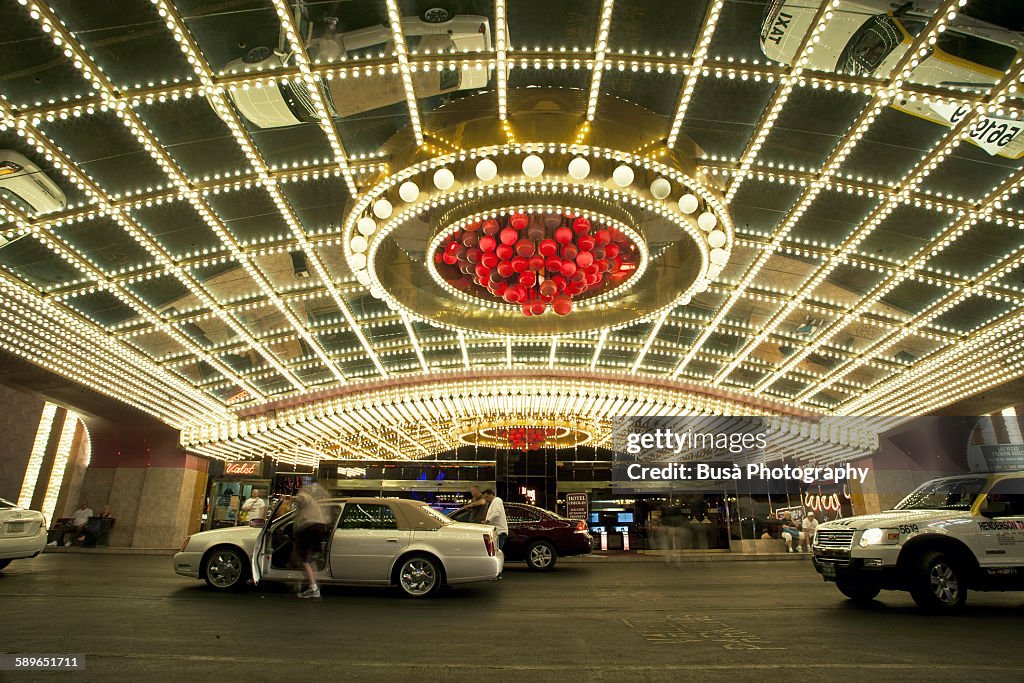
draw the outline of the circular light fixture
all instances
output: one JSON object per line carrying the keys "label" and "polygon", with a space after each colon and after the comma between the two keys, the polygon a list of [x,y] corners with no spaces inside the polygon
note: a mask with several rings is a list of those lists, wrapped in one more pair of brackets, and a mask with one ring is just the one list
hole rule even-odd
{"label": "circular light fixture", "polygon": [[544,172],[544,163],[540,156],[533,154],[531,154],[524,159],[522,163],[522,169],[525,176],[533,178],[538,177]]}
{"label": "circular light fixture", "polygon": [[375,216],[380,219],[387,219],[392,215],[393,207],[391,203],[386,198],[381,198],[374,203],[372,209]]}
{"label": "circular light fixture", "polygon": [[399,188],[399,195],[402,200],[408,203],[416,201],[420,194],[419,187],[413,181],[405,181]]}
{"label": "circular light fixture", "polygon": [[352,269],[356,271],[364,269],[367,263],[366,255],[363,253],[354,253],[349,259],[349,263]]}
{"label": "circular light fixture", "polygon": [[365,286],[369,286],[371,283],[371,278],[369,273],[365,269],[363,270],[356,271],[356,279],[361,285]]}
{"label": "circular light fixture", "polygon": [[692,295],[686,294],[680,298],[679,303],[681,305],[688,305],[692,300]]}
{"label": "circular light fixture", "polygon": [[698,216],[698,227],[706,232],[712,231],[717,226],[717,218],[713,212],[705,211]]}
{"label": "circular light fixture", "polygon": [[351,239],[350,246],[353,251],[359,253],[364,253],[368,247],[368,241],[364,235],[356,235]]}
{"label": "circular light fixture", "polygon": [[434,172],[432,180],[436,188],[440,190],[445,191],[449,189],[454,185],[455,179],[453,172],[446,168],[440,168]]}
{"label": "circular light fixture", "polygon": [[714,230],[708,234],[708,243],[713,248],[719,248],[724,246],[726,242],[726,236],[724,232],[720,230]]}
{"label": "circular light fixture", "polygon": [[576,157],[570,161],[568,168],[568,172],[571,177],[577,180],[581,180],[586,178],[590,174],[591,168],[589,161],[583,157]]}
{"label": "circular light fixture", "polygon": [[497,166],[493,160],[487,158],[483,158],[475,165],[475,173],[478,179],[482,181],[489,181],[494,179],[497,174]]}
{"label": "circular light fixture", "polygon": [[671,192],[671,183],[664,178],[659,177],[653,181],[650,187],[651,194],[658,199],[665,199]]}
{"label": "circular light fixture", "polygon": [[720,248],[716,248],[711,250],[709,257],[712,264],[720,266],[724,266],[728,259],[728,255],[726,251]]}
{"label": "circular light fixture", "polygon": [[709,287],[709,281],[703,278],[696,280],[693,286],[693,291],[699,293],[706,292]]}
{"label": "circular light fixture", "polygon": [[385,291],[380,287],[375,285],[370,287],[370,293],[372,297],[379,299],[385,299]]}
{"label": "circular light fixture", "polygon": [[624,165],[620,165],[614,169],[612,176],[613,182],[620,187],[626,187],[633,183],[635,176],[634,170],[630,166]]}
{"label": "circular light fixture", "polygon": [[716,278],[722,273],[722,266],[713,264],[708,267],[707,274],[707,278],[712,279]]}
{"label": "circular light fixture", "polygon": [[360,218],[357,224],[357,228],[358,232],[365,236],[371,236],[375,231],[377,226],[374,220],[367,216]]}
{"label": "circular light fixture", "polygon": [[678,204],[680,209],[683,213],[688,215],[694,213],[697,209],[699,205],[699,200],[695,195],[688,193],[685,194],[679,199]]}

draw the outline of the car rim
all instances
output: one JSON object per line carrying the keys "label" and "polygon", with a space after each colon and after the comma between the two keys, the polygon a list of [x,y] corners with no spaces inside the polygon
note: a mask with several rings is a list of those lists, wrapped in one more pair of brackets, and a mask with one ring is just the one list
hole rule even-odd
{"label": "car rim", "polygon": [[208,566],[208,574],[212,583],[218,587],[229,587],[235,584],[238,580],[241,574],[241,565],[236,555],[232,553],[218,553],[211,560]]}
{"label": "car rim", "polygon": [[933,593],[938,600],[945,604],[953,604],[957,601],[959,594],[959,585],[957,577],[951,567],[943,563],[938,563],[931,569],[930,578],[930,583]]}
{"label": "car rim", "polygon": [[268,59],[272,53],[271,49],[267,47],[258,47],[250,50],[246,55],[243,61],[247,63],[257,63]]}
{"label": "car rim", "polygon": [[550,548],[545,545],[537,545],[531,551],[531,563],[538,567],[546,567],[551,563],[552,557],[552,552]]}
{"label": "car rim", "polygon": [[401,583],[404,590],[412,595],[423,595],[431,590],[436,580],[436,573],[434,567],[429,561],[422,559],[416,559],[408,562],[404,565],[401,574]]}
{"label": "car rim", "polygon": [[449,12],[445,9],[441,8],[432,8],[425,11],[423,15],[424,22],[433,23],[442,23],[446,21],[450,18]]}

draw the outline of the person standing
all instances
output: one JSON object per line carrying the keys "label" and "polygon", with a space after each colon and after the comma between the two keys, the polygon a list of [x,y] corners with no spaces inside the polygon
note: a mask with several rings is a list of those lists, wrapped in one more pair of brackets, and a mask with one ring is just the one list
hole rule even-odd
{"label": "person standing", "polygon": [[[487,504],[485,523],[494,526],[497,534],[496,543],[498,550],[502,550],[509,531],[508,527],[506,514],[503,502],[501,498],[496,496],[492,489],[487,489],[482,493]],[[501,579],[503,576],[499,573],[496,579]]]}
{"label": "person standing", "polygon": [[321,598],[316,576],[316,570],[313,565],[320,550],[326,531],[326,520],[320,501],[324,496],[317,484],[311,484],[302,488],[293,500],[293,508],[297,508],[294,543],[308,583],[307,589],[299,592],[298,598]]}
{"label": "person standing", "polygon": [[488,504],[478,485],[473,484],[470,489],[471,501],[468,505],[471,507],[471,515],[469,521],[473,523],[484,523],[486,518]]}
{"label": "person standing", "polygon": [[[251,491],[251,496],[242,504],[242,510],[246,515],[247,521],[250,526],[262,526],[266,514],[267,504],[265,500],[261,497],[261,489],[255,488]],[[252,522],[257,519],[261,520],[259,524],[253,525]]]}
{"label": "person standing", "polygon": [[813,511],[808,511],[801,524],[803,533],[802,548],[803,552],[809,552],[813,544],[813,540],[819,523]]}

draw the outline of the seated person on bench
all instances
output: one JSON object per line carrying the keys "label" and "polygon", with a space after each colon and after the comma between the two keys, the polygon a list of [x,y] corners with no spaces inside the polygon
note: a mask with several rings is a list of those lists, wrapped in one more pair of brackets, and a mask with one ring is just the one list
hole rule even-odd
{"label": "seated person on bench", "polygon": [[81,536],[87,522],[93,515],[93,511],[89,506],[87,501],[83,500],[78,508],[74,513],[70,524],[61,526],[56,531],[55,540],[50,544],[70,546],[73,540]]}

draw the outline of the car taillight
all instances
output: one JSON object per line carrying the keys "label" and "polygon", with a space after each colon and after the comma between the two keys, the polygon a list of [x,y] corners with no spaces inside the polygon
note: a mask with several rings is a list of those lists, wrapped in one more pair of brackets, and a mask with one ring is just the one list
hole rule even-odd
{"label": "car taillight", "polygon": [[184,552],[190,540],[190,536],[185,538],[180,551]]}
{"label": "car taillight", "polygon": [[576,527],[576,531],[585,531],[587,530],[587,526],[585,522],[583,521],[579,521]]}
{"label": "car taillight", "polygon": [[483,534],[483,538],[486,550],[487,550],[488,556],[495,556],[495,551],[494,544],[490,534]]}

